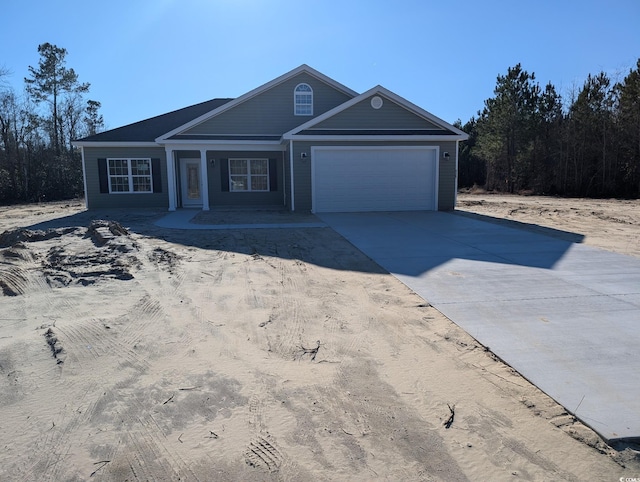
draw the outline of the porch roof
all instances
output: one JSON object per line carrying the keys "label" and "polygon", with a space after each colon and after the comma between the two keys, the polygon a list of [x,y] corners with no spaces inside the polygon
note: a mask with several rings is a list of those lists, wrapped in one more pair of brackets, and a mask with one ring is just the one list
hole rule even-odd
{"label": "porch roof", "polygon": [[164,114],[121,127],[113,129],[74,141],[79,143],[122,142],[150,142],[155,143],[156,138],[184,124],[233,100],[230,98],[217,98],[197,104]]}

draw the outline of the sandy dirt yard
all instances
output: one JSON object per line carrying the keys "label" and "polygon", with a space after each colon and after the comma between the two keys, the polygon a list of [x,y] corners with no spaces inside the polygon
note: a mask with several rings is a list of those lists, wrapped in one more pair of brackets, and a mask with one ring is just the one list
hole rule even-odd
{"label": "sandy dirt yard", "polygon": [[[176,481],[312,481],[603,480],[640,476],[639,446],[630,444],[611,447],[392,276],[384,271],[329,228],[226,230],[167,230],[152,224],[164,211],[84,211],[80,202],[0,207],[0,481]],[[586,235],[587,242],[609,241],[607,248],[639,256],[638,202],[602,201],[602,207],[589,207],[581,200],[568,200],[461,195],[460,208]]]}
{"label": "sandy dirt yard", "polygon": [[494,194],[480,192],[475,194],[459,193],[457,209],[462,212],[475,213],[501,221],[512,222],[517,226],[540,231],[553,236],[559,236],[575,242],[580,242],[622,254],[640,257],[640,200],[588,199],[584,199]]}

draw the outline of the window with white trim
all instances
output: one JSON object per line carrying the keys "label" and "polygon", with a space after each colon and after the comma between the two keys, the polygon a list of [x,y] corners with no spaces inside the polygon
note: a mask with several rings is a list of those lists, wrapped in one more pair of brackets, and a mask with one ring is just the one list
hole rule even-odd
{"label": "window with white trim", "polygon": [[294,91],[294,114],[297,116],[313,116],[313,90],[307,83],[302,83],[297,85]]}
{"label": "window with white trim", "polygon": [[112,158],[107,160],[107,169],[110,193],[153,193],[152,180],[152,164],[150,158]]}
{"label": "window with white trim", "polygon": [[229,159],[229,181],[230,191],[235,192],[246,192],[269,191],[269,164],[268,159]]}

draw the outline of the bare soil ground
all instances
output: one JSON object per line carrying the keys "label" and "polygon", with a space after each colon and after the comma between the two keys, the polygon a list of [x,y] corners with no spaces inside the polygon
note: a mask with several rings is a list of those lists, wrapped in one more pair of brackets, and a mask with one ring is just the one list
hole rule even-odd
{"label": "bare soil ground", "polygon": [[[609,447],[561,407],[329,228],[199,231],[163,230],[152,223],[165,212],[143,211],[85,212],[79,202],[0,207],[0,480],[254,480],[617,480],[621,477],[640,477],[637,445]],[[619,219],[635,219],[636,237],[620,244],[622,252],[637,255],[638,205],[611,201]],[[570,206],[552,201],[547,209],[580,210],[585,232],[590,225],[601,231],[602,216],[586,213],[580,200]],[[486,207],[490,198],[460,196],[465,209]],[[490,215],[499,217],[513,210],[500,204]],[[536,206],[519,222],[534,223]],[[627,228],[626,223],[611,221],[606,229]],[[587,240],[600,234],[588,231]]]}
{"label": "bare soil ground", "polygon": [[[514,221],[529,228],[540,230],[540,226],[566,232],[569,238],[576,234],[584,236],[583,243],[623,254],[640,257],[640,200],[591,199],[509,195],[478,192],[459,194],[457,210],[491,217],[501,220]],[[550,235],[562,234],[541,230]]]}

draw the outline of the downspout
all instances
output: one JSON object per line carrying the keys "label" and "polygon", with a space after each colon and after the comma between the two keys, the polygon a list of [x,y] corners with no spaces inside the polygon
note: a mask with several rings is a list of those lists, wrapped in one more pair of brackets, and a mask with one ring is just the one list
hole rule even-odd
{"label": "downspout", "polygon": [[85,200],[85,208],[89,210],[89,202],[88,197],[87,184],[86,167],[85,162],[84,147],[82,146],[80,147],[82,163],[83,179],[84,194]]}
{"label": "downspout", "polygon": [[295,198],[294,181],[294,155],[293,151],[294,147],[293,140],[290,140],[290,183],[291,205],[291,211],[295,211],[295,201],[294,196]]}

